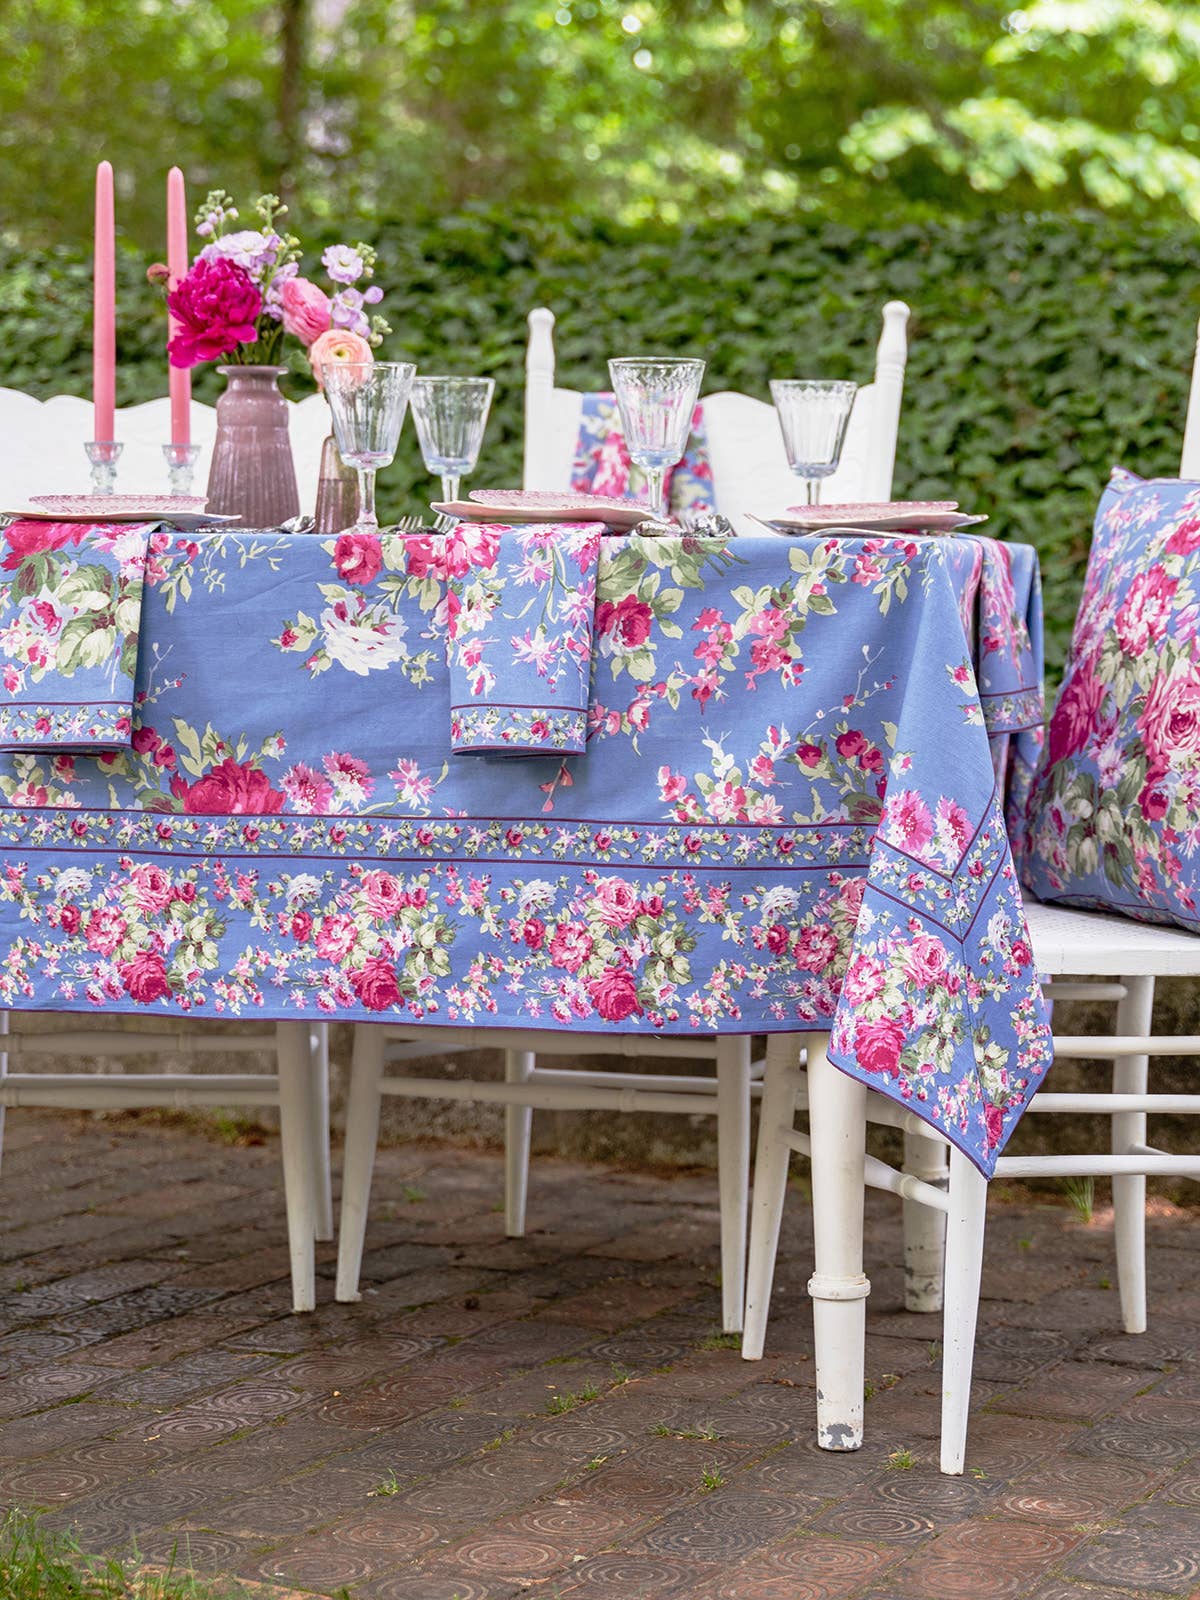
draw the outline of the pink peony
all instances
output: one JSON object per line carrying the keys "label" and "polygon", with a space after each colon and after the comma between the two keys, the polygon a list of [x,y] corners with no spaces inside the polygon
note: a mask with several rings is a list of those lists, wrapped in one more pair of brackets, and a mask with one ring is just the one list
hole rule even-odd
{"label": "pink peony", "polygon": [[240,814],[274,814],[281,811],[284,795],[272,789],[266,774],[248,764],[241,765],[229,757],[190,786],[179,776],[171,780],[171,793],[183,802],[183,810],[189,814],[223,815]]}
{"label": "pink peony", "polygon": [[349,979],[352,988],[365,1009],[378,1012],[386,1010],[402,1002],[396,972],[390,962],[378,957],[372,957],[367,960],[362,969],[352,972]]}
{"label": "pink peony", "polygon": [[855,1057],[860,1067],[871,1073],[898,1076],[900,1055],[905,1041],[905,1031],[893,1017],[883,1017],[872,1022],[861,1018],[855,1023],[854,1038]]}
{"label": "pink peony", "polygon": [[331,328],[331,303],[324,291],[307,279],[296,277],[284,282],[280,295],[280,302],[283,326],[286,332],[299,338],[307,347]]}
{"label": "pink peony", "polygon": [[598,979],[589,982],[588,988],[596,1010],[604,1020],[615,1022],[624,1020],[633,1014],[642,1014],[643,1008],[637,996],[636,984],[631,974],[623,969],[609,967]]}
{"label": "pink peony", "polygon": [[366,339],[355,333],[343,330],[329,329],[318,336],[309,347],[308,356],[318,388],[323,387],[321,372],[322,366],[352,363],[365,363],[373,361],[373,351]]}
{"label": "pink peony", "polygon": [[231,352],[239,343],[252,344],[258,339],[256,322],[264,307],[261,293],[243,268],[225,259],[200,260],[168,295],[168,308],[181,329],[168,345],[169,362],[176,368],[188,368]]}
{"label": "pink peony", "polygon": [[147,1004],[169,996],[170,990],[165,964],[161,955],[156,952],[143,951],[138,953],[131,962],[122,964],[120,969],[123,986],[132,999],[140,1004]]}

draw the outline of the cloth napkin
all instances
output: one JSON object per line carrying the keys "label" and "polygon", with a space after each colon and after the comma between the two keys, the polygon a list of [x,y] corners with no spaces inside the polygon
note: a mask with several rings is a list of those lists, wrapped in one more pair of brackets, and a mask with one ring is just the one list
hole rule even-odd
{"label": "cloth napkin", "polygon": [[447,538],[445,555],[448,575],[447,644],[451,702],[451,748],[455,754],[516,757],[579,754],[585,750],[597,571],[603,528],[595,522],[513,526],[460,524]]}
{"label": "cloth napkin", "polygon": [[116,751],[130,747],[143,586],[151,524],[135,526],[53,522],[29,519],[13,522],[0,535],[0,751],[44,750],[83,753]]}
{"label": "cloth napkin", "polygon": [[[570,487],[576,491],[646,500],[646,481],[641,469],[632,463],[624,439],[615,397],[611,392],[585,393]],[[666,475],[666,499],[670,512],[715,510],[711,468],[708,457],[702,403],[697,404],[693,413],[691,429],[683,458]]]}

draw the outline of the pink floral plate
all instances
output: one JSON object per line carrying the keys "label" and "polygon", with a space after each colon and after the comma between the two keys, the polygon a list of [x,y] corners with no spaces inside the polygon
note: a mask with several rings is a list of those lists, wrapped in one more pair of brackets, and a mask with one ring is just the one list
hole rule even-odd
{"label": "pink floral plate", "polygon": [[434,504],[433,509],[445,515],[471,521],[489,521],[558,522],[598,521],[614,528],[633,528],[652,517],[648,508],[626,500],[571,491],[472,491],[469,500]]}
{"label": "pink floral plate", "polygon": [[7,518],[108,523],[165,520],[188,526],[241,520],[205,512],[206,499],[202,496],[167,495],[43,495],[31,496],[28,506],[3,512]]}
{"label": "pink floral plate", "polygon": [[811,505],[789,507],[783,514],[769,519],[773,526],[786,531],[817,532],[834,529],[848,529],[865,532],[952,532],[987,520],[985,516],[967,514],[959,510],[957,502],[888,502]]}

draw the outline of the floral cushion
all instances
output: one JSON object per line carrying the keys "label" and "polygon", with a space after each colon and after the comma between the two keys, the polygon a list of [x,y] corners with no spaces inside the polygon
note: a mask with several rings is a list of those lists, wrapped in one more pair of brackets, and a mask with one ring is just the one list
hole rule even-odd
{"label": "floral cushion", "polygon": [[1111,909],[1137,918],[1200,928],[1200,482],[1142,479],[1116,468],[1098,508],[1083,597],[1061,691],[1049,726],[1047,750],[1031,793],[1023,875],[1026,886],[1042,899]]}
{"label": "floral cushion", "polygon": [[[648,487],[643,471],[632,462],[623,435],[615,396],[609,392],[584,393],[579,432],[571,480],[572,490],[645,501]],[[712,473],[708,457],[702,402],[696,403],[684,456],[665,476],[664,485],[668,509],[671,513],[710,511],[714,509]]]}

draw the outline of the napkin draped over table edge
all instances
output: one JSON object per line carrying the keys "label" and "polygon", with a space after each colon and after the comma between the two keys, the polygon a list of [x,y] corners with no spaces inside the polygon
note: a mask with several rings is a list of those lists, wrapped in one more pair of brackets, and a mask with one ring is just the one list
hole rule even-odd
{"label": "napkin draped over table edge", "polygon": [[450,746],[455,755],[512,758],[579,755],[586,749],[597,574],[603,525],[592,522],[521,525],[461,525],[446,538],[461,545],[458,559],[448,547],[447,652],[451,698]]}
{"label": "napkin draped over table edge", "polygon": [[155,524],[92,524],[25,519],[13,521],[0,534],[0,752],[48,751],[69,754],[102,754],[131,748],[141,606],[149,539]]}

